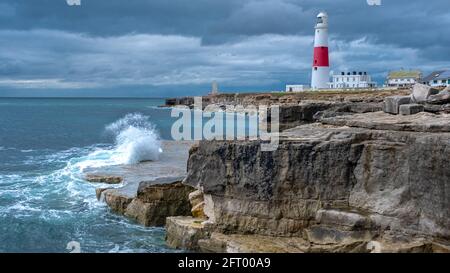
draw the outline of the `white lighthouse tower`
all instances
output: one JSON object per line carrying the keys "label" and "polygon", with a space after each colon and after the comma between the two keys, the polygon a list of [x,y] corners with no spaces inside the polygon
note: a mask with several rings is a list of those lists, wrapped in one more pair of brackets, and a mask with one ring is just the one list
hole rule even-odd
{"label": "white lighthouse tower", "polygon": [[328,16],[326,12],[322,12],[317,15],[317,23],[315,27],[314,51],[314,55],[312,72],[311,89],[323,89],[328,88],[329,76],[330,71],[329,62],[328,37]]}

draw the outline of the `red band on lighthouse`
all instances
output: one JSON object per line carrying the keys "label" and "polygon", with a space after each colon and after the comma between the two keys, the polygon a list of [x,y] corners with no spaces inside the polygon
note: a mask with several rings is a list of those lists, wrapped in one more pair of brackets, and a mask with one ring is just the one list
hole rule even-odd
{"label": "red band on lighthouse", "polygon": [[316,67],[329,67],[329,54],[328,47],[315,47],[314,50],[314,57],[313,66]]}

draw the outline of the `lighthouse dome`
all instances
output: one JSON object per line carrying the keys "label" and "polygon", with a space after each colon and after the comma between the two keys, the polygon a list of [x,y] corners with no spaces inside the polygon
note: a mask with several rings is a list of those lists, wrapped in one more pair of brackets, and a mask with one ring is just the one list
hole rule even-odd
{"label": "lighthouse dome", "polygon": [[317,16],[317,23],[316,27],[320,28],[327,27],[328,25],[328,16],[326,12],[322,11]]}
{"label": "lighthouse dome", "polygon": [[327,13],[323,11],[321,12],[316,16],[319,18],[321,18],[328,17]]}

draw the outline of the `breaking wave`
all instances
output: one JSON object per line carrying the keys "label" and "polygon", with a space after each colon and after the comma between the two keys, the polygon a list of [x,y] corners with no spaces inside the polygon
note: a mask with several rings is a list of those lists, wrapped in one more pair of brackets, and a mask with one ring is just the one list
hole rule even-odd
{"label": "breaking wave", "polygon": [[113,150],[113,159],[119,164],[134,164],[145,161],[157,161],[162,152],[160,138],[154,126],[150,121],[148,117],[138,113],[134,113],[132,114],[128,114],[124,117],[106,126],[106,131],[115,136],[115,147]]}

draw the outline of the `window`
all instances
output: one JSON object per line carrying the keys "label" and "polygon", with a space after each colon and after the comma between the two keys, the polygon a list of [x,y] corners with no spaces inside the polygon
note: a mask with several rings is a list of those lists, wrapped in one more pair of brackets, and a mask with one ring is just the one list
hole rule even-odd
{"label": "window", "polygon": [[447,83],[450,84],[450,79],[448,79]]}
{"label": "window", "polygon": [[439,82],[436,80],[434,80],[433,83],[436,84]]}
{"label": "window", "polygon": [[318,68],[316,67],[314,67],[314,69],[316,72]]}

